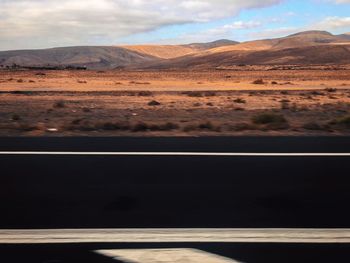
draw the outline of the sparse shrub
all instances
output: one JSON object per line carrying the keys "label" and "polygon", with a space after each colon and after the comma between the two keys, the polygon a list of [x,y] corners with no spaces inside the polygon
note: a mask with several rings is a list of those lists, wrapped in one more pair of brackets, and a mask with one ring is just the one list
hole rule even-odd
{"label": "sparse shrub", "polygon": [[197,126],[192,124],[191,124],[184,126],[183,131],[185,132],[189,132],[197,130]]}
{"label": "sparse shrub", "polygon": [[21,119],[21,117],[17,114],[13,114],[11,118],[11,120],[16,121],[22,120]]}
{"label": "sparse shrub", "polygon": [[145,123],[144,122],[140,122],[136,124],[131,128],[132,132],[144,132],[149,130],[149,126]]}
{"label": "sparse shrub", "polygon": [[19,79],[18,78],[17,83],[24,83],[24,80],[23,79]]}
{"label": "sparse shrub", "polygon": [[89,131],[94,131],[101,130],[108,131],[125,130],[129,130],[130,128],[129,124],[128,123],[110,122],[102,122],[94,123],[90,121],[82,119],[76,119],[71,122],[71,123],[72,124],[67,127],[68,130]]}
{"label": "sparse shrub", "polygon": [[61,100],[62,101],[59,101],[55,102],[53,106],[55,107],[53,108],[64,108],[65,106],[65,102]]}
{"label": "sparse shrub", "polygon": [[278,82],[274,81],[272,81],[271,84],[274,85],[278,85]]}
{"label": "sparse shrub", "polygon": [[287,91],[281,91],[281,94],[284,95],[288,95],[290,93]]}
{"label": "sparse shrub", "polygon": [[287,99],[284,99],[279,102],[283,103],[290,103],[291,101]]}
{"label": "sparse shrub", "polygon": [[149,97],[147,96],[151,96],[154,94],[150,91],[140,91],[139,93],[138,91],[138,96]]}
{"label": "sparse shrub", "polygon": [[348,116],[346,116],[338,118],[330,122],[331,125],[337,125],[341,127],[350,128],[350,115]]}
{"label": "sparse shrub", "polygon": [[84,119],[76,119],[71,122],[72,125],[76,125],[80,124],[83,120]]}
{"label": "sparse shrub", "polygon": [[190,92],[186,92],[182,93],[185,94],[190,97],[203,97],[203,93],[198,91],[188,91]]}
{"label": "sparse shrub", "polygon": [[241,107],[237,107],[233,109],[236,111],[245,111],[245,109]]}
{"label": "sparse shrub", "polygon": [[149,126],[149,130],[154,131],[170,131],[174,130],[179,129],[179,125],[176,124],[171,122],[168,122],[164,124],[154,124]]}
{"label": "sparse shrub", "polygon": [[279,123],[286,123],[287,121],[283,115],[274,113],[260,113],[262,114],[255,115],[252,119],[253,123],[256,124],[262,124]]}
{"label": "sparse shrub", "polygon": [[326,92],[333,93],[337,91],[337,89],[335,88],[331,88],[329,87],[325,89]]}
{"label": "sparse shrub", "polygon": [[161,105],[161,103],[157,101],[153,100],[149,102],[148,105],[151,106],[157,106]]}
{"label": "sparse shrub", "polygon": [[40,72],[38,72],[34,75],[39,76],[46,76],[46,73]]}
{"label": "sparse shrub", "polygon": [[207,106],[212,107],[214,106],[214,104],[210,102],[206,104]]}
{"label": "sparse shrub", "polygon": [[30,80],[27,82],[31,83],[35,83],[35,81],[34,80]]}
{"label": "sparse shrub", "polygon": [[152,83],[148,82],[142,82],[130,81],[129,84],[142,85],[149,85]]}
{"label": "sparse shrub", "polygon": [[232,128],[232,130],[237,131],[254,130],[256,129],[256,126],[253,125],[248,123],[239,123],[235,125]]}
{"label": "sparse shrub", "polygon": [[97,129],[96,126],[92,123],[86,120],[74,120],[72,123],[72,125],[70,125],[66,128],[69,130],[86,131],[95,131]]}
{"label": "sparse shrub", "polygon": [[285,117],[281,114],[271,113],[263,113],[253,116],[252,120],[253,124],[259,125],[263,125],[262,129],[266,129],[277,130],[290,128],[288,122]]}
{"label": "sparse shrub", "polygon": [[304,124],[303,124],[302,128],[306,129],[307,130],[323,130],[324,128],[319,124],[315,122],[309,122]]}
{"label": "sparse shrub", "polygon": [[207,121],[202,123],[196,124],[192,124],[186,125],[183,129],[184,133],[185,132],[197,131],[202,130],[216,132],[220,132],[222,127],[215,125],[209,121]]}
{"label": "sparse shrub", "polygon": [[246,102],[247,101],[241,98],[238,98],[233,101],[235,103],[241,104],[245,104]]}
{"label": "sparse shrub", "polygon": [[251,83],[257,85],[261,85],[265,84],[264,80],[262,79],[258,79],[254,81]]}
{"label": "sparse shrub", "polygon": [[84,80],[77,80],[78,83],[82,84],[86,84],[88,82]]}
{"label": "sparse shrub", "polygon": [[207,91],[206,93],[205,91],[203,95],[206,97],[212,97],[216,96],[216,92],[211,91]]}
{"label": "sparse shrub", "polygon": [[10,91],[10,94],[21,95],[29,95],[27,96],[32,95],[35,93],[32,91],[20,91],[16,90],[14,91]]}
{"label": "sparse shrub", "polygon": [[315,96],[322,96],[326,95],[322,92],[318,91],[314,91],[310,92],[310,95]]}
{"label": "sparse shrub", "polygon": [[209,122],[202,123],[198,125],[198,128],[201,129],[206,129],[211,130],[215,127],[214,126],[211,122],[207,121]]}
{"label": "sparse shrub", "polygon": [[103,123],[99,123],[95,124],[95,128],[98,130],[112,131],[123,130],[129,130],[130,128],[129,124],[128,123],[116,122],[101,122]]}
{"label": "sparse shrub", "polygon": [[281,103],[281,108],[282,110],[286,110],[290,109],[290,105],[289,102],[283,101]]}
{"label": "sparse shrub", "polygon": [[91,111],[91,109],[86,107],[85,107],[81,110],[86,113],[92,112]]}
{"label": "sparse shrub", "polygon": [[33,131],[40,130],[40,129],[39,125],[31,124],[21,124],[19,128],[21,130],[27,132]]}
{"label": "sparse shrub", "polygon": [[206,130],[211,131],[218,132],[222,129],[221,128],[220,126],[217,126],[213,124],[209,121],[201,123],[198,125],[198,129],[201,130]]}

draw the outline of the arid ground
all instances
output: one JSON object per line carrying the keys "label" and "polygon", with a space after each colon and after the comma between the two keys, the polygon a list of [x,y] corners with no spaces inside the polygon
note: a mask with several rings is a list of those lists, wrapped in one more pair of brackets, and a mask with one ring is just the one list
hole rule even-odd
{"label": "arid ground", "polygon": [[0,71],[0,135],[5,136],[82,136],[197,136],[212,135],[216,136],[233,135],[350,135],[350,66],[342,66],[315,66],[309,67],[277,66],[237,66],[226,70],[196,71],[124,71],[120,70],[100,71],[53,71],[4,70]]}

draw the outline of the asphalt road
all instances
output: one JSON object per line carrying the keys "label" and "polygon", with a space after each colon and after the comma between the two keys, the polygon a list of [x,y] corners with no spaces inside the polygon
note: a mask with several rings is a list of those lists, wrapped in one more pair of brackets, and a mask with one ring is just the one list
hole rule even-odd
{"label": "asphalt road", "polygon": [[[103,250],[112,250],[117,249],[121,250],[130,249],[177,249],[189,248],[234,260],[235,261],[224,261],[230,263],[236,262],[243,263],[311,263],[315,262],[320,263],[346,263],[350,261],[350,244],[262,244],[228,243],[179,243],[145,244],[141,243],[135,244],[120,244],[102,243],[94,244],[42,244],[0,245],[0,261],[6,263],[74,263],[78,262],[91,263],[124,263],[127,261],[121,261],[101,254],[96,252]],[[135,261],[140,263],[147,262],[157,263],[162,262],[177,262],[182,263],[195,262],[188,259],[173,261],[168,259],[163,261],[148,261],[146,257],[145,260]],[[211,261],[220,263],[223,261]],[[209,261],[202,261],[203,263]]]}
{"label": "asphalt road", "polygon": [[[1,174],[0,179],[0,229],[71,228],[237,228],[313,228],[350,227],[350,195],[349,156],[238,156],[226,156],[136,155],[56,155],[10,154],[2,153],[0,157]],[[350,138],[342,137],[308,137],[298,138],[250,137],[242,138],[235,138],[0,138],[0,151],[111,152],[158,152],[241,153],[350,153]]]}

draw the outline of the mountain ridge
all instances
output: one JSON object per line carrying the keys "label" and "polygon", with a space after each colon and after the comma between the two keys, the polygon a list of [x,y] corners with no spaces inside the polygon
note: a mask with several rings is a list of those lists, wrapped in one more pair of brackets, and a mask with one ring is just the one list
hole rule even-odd
{"label": "mountain ridge", "polygon": [[250,41],[240,43],[235,41],[224,39],[206,43],[195,43],[179,45],[138,45],[116,46],[84,46],[29,50],[0,51],[0,66],[7,67],[15,64],[21,67],[46,66],[83,66],[89,69],[114,69],[119,68],[142,69],[203,68],[212,68],[240,64],[337,64],[350,63],[350,34],[346,33],[339,35],[334,35],[326,31],[310,30],[279,38]]}

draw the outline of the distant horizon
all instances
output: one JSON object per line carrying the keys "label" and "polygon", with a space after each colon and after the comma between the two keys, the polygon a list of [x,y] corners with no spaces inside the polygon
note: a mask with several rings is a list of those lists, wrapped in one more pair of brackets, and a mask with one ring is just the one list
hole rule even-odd
{"label": "distant horizon", "polygon": [[244,42],[252,40],[275,38],[311,29],[324,30],[337,34],[344,32],[350,32],[350,0],[252,0],[243,2],[239,0],[193,0],[189,1],[183,0],[83,0],[18,0],[14,1],[0,0],[0,8],[1,12],[0,21],[0,50],[17,50],[40,49],[52,47],[85,46],[135,45],[140,44],[171,44],[204,43],[219,39],[231,39],[235,41]]}
{"label": "distant horizon", "polygon": [[232,39],[216,39],[206,42],[191,42],[185,43],[187,42],[176,44],[168,43],[149,43],[127,44],[129,43],[122,44],[100,45],[90,45],[62,46],[58,46],[39,48],[18,49],[0,50],[0,52],[13,51],[19,51],[36,50],[55,49],[66,48],[87,47],[114,47],[133,46],[139,46],[137,45],[144,46],[165,46],[169,45],[172,46],[183,45],[200,44],[211,43],[219,41],[227,41],[238,42],[239,44],[248,42],[266,40],[271,39],[275,39],[287,37],[292,35],[307,32],[313,32],[311,31],[320,32],[326,32],[331,34],[335,36],[340,35],[350,35],[350,32],[345,32],[337,34],[335,34],[329,31],[325,30],[315,30],[309,29],[311,30],[300,31],[286,35],[278,37],[256,39],[245,41],[239,41]]}

